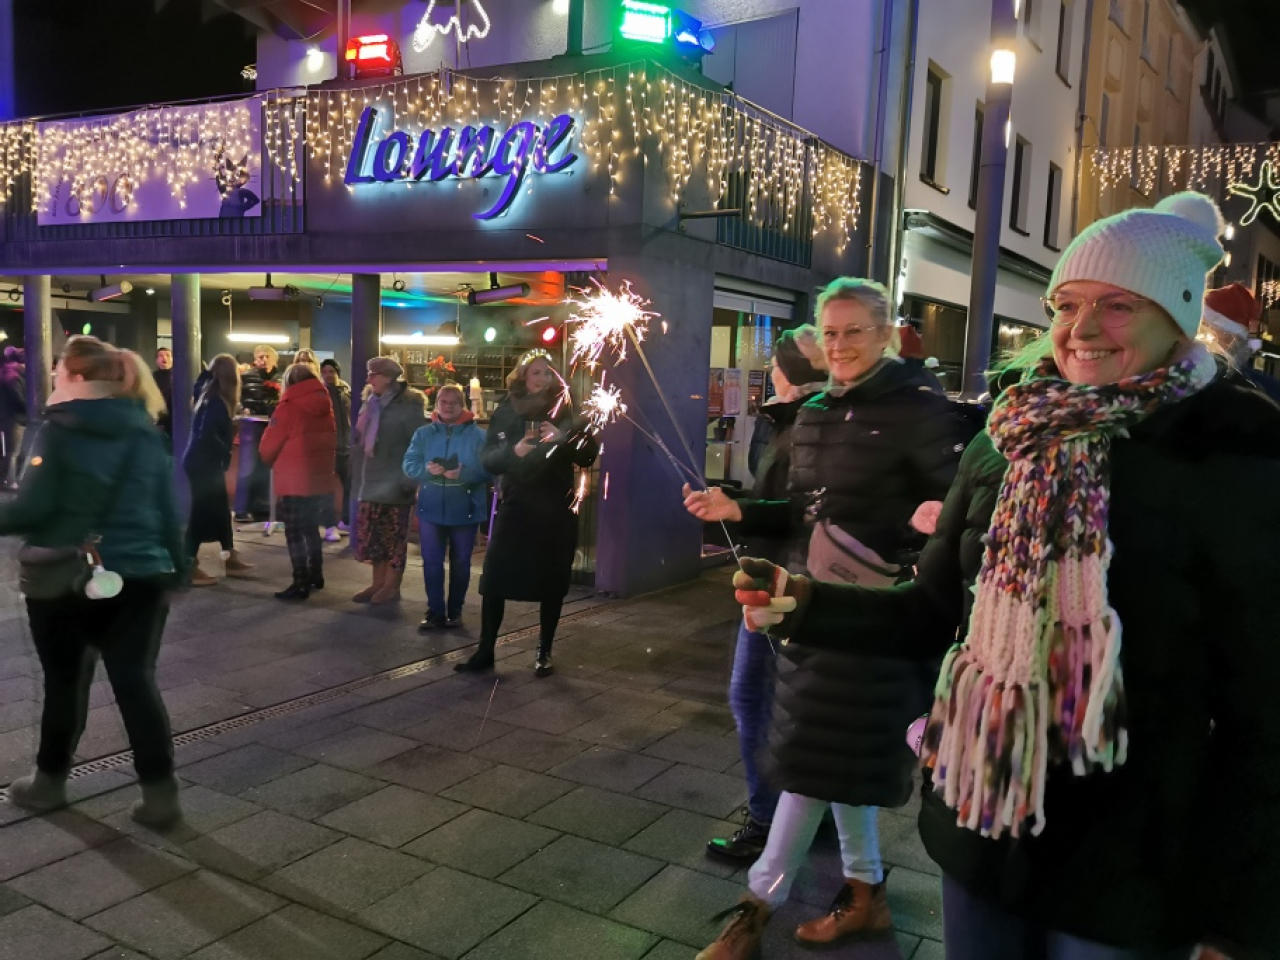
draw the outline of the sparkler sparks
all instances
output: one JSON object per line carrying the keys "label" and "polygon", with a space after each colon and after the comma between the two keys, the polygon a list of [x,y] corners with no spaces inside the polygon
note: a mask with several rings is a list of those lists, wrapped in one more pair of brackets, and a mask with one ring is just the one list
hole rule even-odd
{"label": "sparkler sparks", "polygon": [[571,509],[574,514],[578,514],[581,506],[588,492],[588,472],[584,470],[579,473],[579,480],[572,505]]}
{"label": "sparkler sparks", "polygon": [[615,386],[606,386],[602,379],[601,383],[596,385],[591,395],[583,404],[583,412],[588,417],[592,429],[597,432],[626,414],[627,406],[622,400],[621,390]]}
{"label": "sparkler sparks", "polygon": [[572,344],[571,364],[583,363],[592,371],[598,366],[605,351],[612,349],[618,362],[625,361],[628,337],[638,344],[644,338],[650,320],[659,316],[656,312],[645,309],[651,302],[632,292],[629,281],[624,281],[615,294],[597,281],[595,290],[587,293],[579,299],[570,298],[568,303],[577,310],[567,319],[573,330],[569,338]]}

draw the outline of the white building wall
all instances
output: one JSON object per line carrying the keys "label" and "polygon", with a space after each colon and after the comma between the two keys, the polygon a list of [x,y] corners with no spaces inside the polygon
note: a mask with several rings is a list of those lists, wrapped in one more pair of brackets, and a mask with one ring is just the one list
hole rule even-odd
{"label": "white building wall", "polygon": [[[869,127],[875,107],[876,77],[874,50],[879,41],[878,13],[884,0],[679,0],[672,4],[714,28],[777,16],[797,17],[795,51],[783,66],[794,86],[793,104],[779,113],[846,152],[865,159],[870,151]],[[564,54],[567,42],[567,16],[556,12],[555,0],[480,0],[493,23],[489,35],[462,46],[461,67],[481,67],[549,59]],[[332,32],[315,42],[285,41],[273,36],[260,36],[258,44],[258,89],[316,84],[335,77],[337,64],[336,39]],[[453,36],[437,38],[423,54],[413,50],[412,34],[427,5],[409,2],[401,10],[381,15],[353,15],[352,34],[387,33],[400,43],[406,74],[432,72],[442,65],[455,66],[456,46]],[[587,0],[583,46],[587,53],[606,50],[612,40],[612,15],[618,0]],[[707,72],[716,76],[715,53],[707,58]],[[474,9],[475,0],[462,0],[466,12]],[[442,19],[449,13],[440,11],[435,18]],[[738,63],[739,73],[750,66]]]}

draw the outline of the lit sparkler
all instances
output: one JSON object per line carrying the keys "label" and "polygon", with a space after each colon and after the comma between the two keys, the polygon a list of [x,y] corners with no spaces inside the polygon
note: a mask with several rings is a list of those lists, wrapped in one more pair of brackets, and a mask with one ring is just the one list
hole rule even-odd
{"label": "lit sparkler", "polygon": [[579,480],[572,505],[571,509],[574,514],[578,514],[581,506],[588,492],[588,478],[589,474],[585,469],[579,472]]}
{"label": "lit sparkler", "polygon": [[583,412],[588,417],[592,429],[597,432],[626,414],[627,406],[622,400],[621,390],[615,386],[606,386],[602,378],[601,383],[596,385],[591,395],[583,404]]}
{"label": "lit sparkler", "polygon": [[568,323],[574,326],[569,337],[572,344],[571,364],[584,363],[591,371],[597,367],[604,352],[611,348],[619,362],[625,360],[628,338],[635,345],[644,339],[650,319],[660,316],[655,312],[645,309],[651,302],[634,293],[628,281],[623,281],[616,294],[596,281],[596,289],[579,299],[570,298],[568,303],[577,310],[569,316]]}

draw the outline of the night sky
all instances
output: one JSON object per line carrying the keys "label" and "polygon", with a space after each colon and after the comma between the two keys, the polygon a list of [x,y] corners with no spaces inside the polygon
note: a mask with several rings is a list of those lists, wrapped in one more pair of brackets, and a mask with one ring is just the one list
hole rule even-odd
{"label": "night sky", "polygon": [[196,0],[15,0],[15,65],[18,116],[34,116],[128,106],[152,102],[233,94],[251,89],[239,71],[256,57],[253,27],[240,17]]}

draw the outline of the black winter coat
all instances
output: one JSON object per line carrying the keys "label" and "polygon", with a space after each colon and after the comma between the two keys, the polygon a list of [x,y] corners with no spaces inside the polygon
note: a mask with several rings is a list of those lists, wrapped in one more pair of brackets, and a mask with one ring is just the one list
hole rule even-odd
{"label": "black winter coat", "polygon": [[[1115,549],[1107,590],[1124,628],[1121,654],[1129,716],[1129,759],[1118,771],[1081,778],[1064,769],[1050,771],[1042,835],[991,840],[956,825],[956,817],[925,783],[919,827],[927,850],[948,876],[1002,908],[1054,930],[1124,948],[1173,948],[1206,939],[1224,942],[1232,959],[1280,957],[1280,915],[1274,907],[1280,879],[1280,656],[1273,597],[1280,577],[1280,515],[1246,492],[1280,489],[1280,409],[1260,394],[1219,380],[1196,396],[1161,411],[1113,443],[1109,534]],[[914,582],[883,591],[818,583],[794,639],[810,649],[855,650],[863,654],[934,659],[947,650],[968,620],[990,520],[1007,463],[984,433],[969,447]]]}
{"label": "black winter coat", "polygon": [[[562,598],[567,595],[577,542],[578,516],[572,510],[575,493],[575,465],[586,469],[595,461],[599,448],[597,441],[577,423],[567,403],[555,417],[550,416],[547,403],[519,409],[510,396],[494,410],[480,455],[485,470],[499,479],[500,494],[492,535],[486,550],[480,592],[485,596],[532,602]],[[541,444],[522,459],[513,450],[525,434],[525,421],[551,421],[567,434],[558,444]]]}
{"label": "black winter coat", "polygon": [[[838,397],[823,393],[802,406],[791,434],[790,502],[743,503],[744,533],[756,528],[776,531],[784,523],[808,536],[809,526],[798,521],[794,504],[816,504],[818,517],[831,520],[888,559],[900,560],[913,553],[923,539],[907,523],[920,502],[942,499],[952,481],[970,431],[952,411],[950,401],[932,391],[923,376],[904,365],[891,361],[870,378]],[[831,802],[891,807],[901,806],[909,799],[914,758],[905,742],[906,727],[929,708],[937,666],[838,651],[788,647],[782,654],[772,737],[773,782],[779,789]]]}
{"label": "black winter coat", "polygon": [[[760,453],[756,468],[752,471],[756,479],[750,497],[758,501],[785,501],[788,497],[789,474],[791,465],[791,434],[797,414],[808,398],[802,397],[794,400],[772,402],[761,407],[757,431],[763,426],[770,438]],[[802,570],[805,553],[801,527],[797,521],[781,536],[763,535],[745,538],[740,548],[746,555],[764,558],[795,571]]]}

